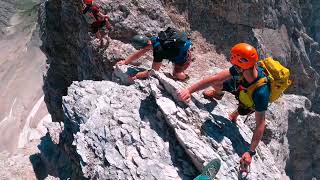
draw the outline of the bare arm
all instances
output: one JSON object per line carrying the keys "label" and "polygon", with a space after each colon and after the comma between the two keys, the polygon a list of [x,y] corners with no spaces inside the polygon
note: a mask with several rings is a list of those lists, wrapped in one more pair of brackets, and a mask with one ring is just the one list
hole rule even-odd
{"label": "bare arm", "polygon": [[130,63],[144,55],[144,54],[150,50],[151,50],[152,46],[151,44],[149,45],[144,48],[140,50],[139,50],[133,54],[131,55],[125,60],[125,64],[130,64]]}
{"label": "bare arm", "polygon": [[256,126],[253,137],[252,137],[250,149],[252,151],[254,151],[258,145],[263,135],[265,128],[265,112],[255,112]]}
{"label": "bare arm", "polygon": [[198,91],[199,91],[206,88],[210,86],[216,82],[222,82],[227,79],[231,77],[231,75],[228,68],[212,76],[205,78],[198,82],[199,83],[194,84],[188,88],[189,92],[192,93]]}

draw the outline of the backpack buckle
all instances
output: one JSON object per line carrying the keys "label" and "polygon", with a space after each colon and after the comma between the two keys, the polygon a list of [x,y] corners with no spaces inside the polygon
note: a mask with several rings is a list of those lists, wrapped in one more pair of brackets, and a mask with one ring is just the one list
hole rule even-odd
{"label": "backpack buckle", "polygon": [[245,86],[240,85],[239,84],[238,89],[239,92],[243,90],[244,91],[246,92],[247,90],[247,88],[243,87]]}

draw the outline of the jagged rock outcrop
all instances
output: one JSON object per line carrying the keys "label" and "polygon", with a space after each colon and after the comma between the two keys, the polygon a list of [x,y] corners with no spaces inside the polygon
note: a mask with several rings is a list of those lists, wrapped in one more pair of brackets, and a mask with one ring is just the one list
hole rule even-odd
{"label": "jagged rock outcrop", "polygon": [[[187,161],[188,157],[185,154],[182,148],[175,139],[173,134],[164,121],[159,116],[156,104],[153,99],[149,94],[140,92],[136,87],[124,87],[112,82],[97,82],[86,81],[72,84],[68,91],[69,96],[62,99],[65,106],[65,110],[68,115],[66,121],[70,121],[74,128],[79,128],[79,132],[74,136],[74,144],[81,159],[80,163],[85,177],[92,179],[174,179],[181,177],[188,179],[193,177],[196,171],[191,163]],[[77,107],[79,103],[82,107]]]}
{"label": "jagged rock outcrop", "polygon": [[[304,97],[299,97],[299,100],[293,96],[285,96],[282,103],[280,104],[281,106],[290,107],[289,111],[284,113],[282,117],[287,117],[287,121],[282,121],[288,124],[287,136],[290,152],[289,157],[287,161],[286,170],[287,174],[294,179],[306,179],[319,178],[319,159],[320,155],[318,151],[319,145],[319,136],[318,130],[320,126],[320,115],[310,112],[311,107],[311,103],[308,99]],[[281,113],[278,111],[272,111],[276,113]]]}
{"label": "jagged rock outcrop", "polygon": [[[302,20],[308,8],[314,8],[311,15],[317,16],[317,3],[307,8],[303,4],[282,1],[270,3],[256,2],[249,2],[245,3],[239,0],[238,2],[228,1],[223,3],[199,1],[188,3],[183,1],[175,2],[166,1],[162,2],[155,0],[151,2],[140,1],[134,2],[129,1],[113,2],[98,1],[99,5],[105,9],[114,24],[115,31],[110,34],[112,38],[127,42],[135,34],[143,34],[148,33],[155,34],[158,30],[174,23],[183,28],[193,31],[199,31],[208,42],[215,45],[215,51],[229,57],[229,48],[239,41],[246,41],[256,45],[259,50],[261,57],[272,56],[280,60],[292,70],[292,77],[295,83],[290,92],[306,96],[312,100],[313,104],[312,109],[318,112],[319,90],[319,76],[317,72],[319,68],[320,48],[318,43],[312,40],[307,33]],[[107,57],[102,53],[97,53],[89,42],[89,38],[87,34],[88,27],[80,15],[81,7],[80,1],[66,2],[61,6],[62,1],[48,2],[46,4],[47,8],[40,11],[40,22],[43,34],[42,39],[44,43],[43,48],[47,55],[51,66],[65,65],[54,68],[54,73],[49,67],[45,88],[48,93],[46,100],[53,114],[61,114],[61,95],[66,95],[66,88],[70,85],[72,80],[93,79],[107,79],[114,57]],[[62,9],[66,9],[74,15],[66,14]],[[75,54],[68,54],[69,50],[80,52]],[[51,63],[50,56],[57,63]],[[66,84],[66,86],[60,86],[56,84]],[[253,11],[256,13],[244,13]],[[303,81],[307,78],[311,81]],[[67,41],[70,45],[63,43]],[[61,78],[51,78],[51,72],[53,77]],[[162,3],[166,9],[163,8]]]}
{"label": "jagged rock outcrop", "polygon": [[92,46],[88,43],[90,40],[88,33],[88,29],[83,18],[81,18],[81,1],[62,1],[45,1],[41,6],[39,12],[39,23],[41,31],[42,49],[47,57],[48,69],[44,78],[44,85],[45,101],[49,111],[54,121],[59,121],[63,120],[63,112],[61,106],[61,97],[67,93],[67,87],[75,80],[91,79],[102,80],[106,75],[106,68],[97,61]]}
{"label": "jagged rock outcrop", "polygon": [[[158,73],[160,83],[155,79],[145,82],[141,82],[141,86],[121,86],[112,82],[98,82],[86,81],[73,83],[68,92],[69,96],[62,98],[67,116],[65,123],[70,123],[75,134],[73,144],[80,158],[79,160],[84,176],[88,178],[112,179],[190,179],[196,175],[192,163],[184,160],[190,156],[191,160],[199,170],[211,159],[219,156],[223,161],[222,169],[218,175],[219,179],[238,179],[237,166],[239,157],[248,147],[249,138],[246,134],[249,129],[239,129],[222,117],[223,113],[214,115],[213,119],[205,118],[205,113],[193,105],[185,109],[179,107],[171,97],[170,91],[179,86],[162,75]],[[266,146],[260,145],[259,153],[253,165],[249,179],[281,179],[281,174],[274,164],[273,158]],[[168,125],[174,130],[169,130]],[[223,129],[217,128],[224,125]]]}
{"label": "jagged rock outcrop", "polygon": [[[108,47],[99,48],[87,32],[87,26],[80,14],[81,4],[80,0],[73,1],[61,0],[53,1],[49,0],[44,3],[40,12],[40,23],[42,32],[43,48],[47,55],[50,66],[45,77],[45,100],[54,120],[64,123],[54,123],[48,126],[52,141],[58,145],[59,152],[56,158],[61,159],[64,153],[69,157],[68,168],[71,172],[63,174],[63,163],[59,164],[59,168],[54,175],[63,177],[104,179],[117,177],[121,179],[176,178],[188,179],[196,174],[210,158],[218,157],[224,161],[218,179],[236,179],[239,156],[246,150],[250,141],[254,124],[252,120],[242,123],[243,118],[236,127],[224,118],[236,105],[231,96],[227,96],[222,102],[210,103],[196,95],[192,103],[188,105],[179,104],[175,97],[174,90],[182,87],[161,74],[156,73],[151,80],[139,81],[130,86],[121,86],[112,82],[100,82],[92,81],[76,82],[66,91],[73,81],[92,80],[110,80],[127,85],[133,84],[126,79],[127,69],[118,68],[112,77],[112,65],[135,50],[128,43],[133,34],[154,33],[168,25],[174,25],[189,31],[194,42],[195,61],[188,71],[192,78],[188,84],[218,70],[212,66],[226,67],[230,47],[241,40],[256,45],[262,58],[271,55],[280,60],[291,69],[294,85],[289,92],[307,96],[311,101],[299,96],[286,96],[279,102],[270,107],[272,111],[268,116],[269,121],[263,141],[259,147],[258,154],[254,161],[249,179],[281,179],[286,173],[293,179],[318,177],[317,153],[316,148],[304,148],[304,141],[312,139],[311,147],[316,147],[319,134],[313,130],[320,116],[309,111],[319,112],[319,76],[318,72],[319,46],[312,38],[302,19],[307,9],[315,9],[312,16],[316,16],[317,6],[305,7],[297,1],[276,1],[272,2],[256,1],[183,1],[156,0],[148,1],[96,1],[110,17],[115,30],[110,33],[111,40]],[[141,59],[142,67],[150,67],[151,54]],[[160,171],[144,163],[159,164],[164,168]],[[130,118],[118,118],[119,107],[123,114],[129,114]],[[141,104],[145,104],[141,112],[134,108]],[[123,96],[124,92],[130,95],[131,102]],[[302,137],[297,137],[299,133],[303,133]],[[146,144],[144,138],[151,142]],[[162,147],[162,151],[154,147]],[[183,160],[187,156],[191,160]]]}
{"label": "jagged rock outcrop", "polygon": [[[214,107],[209,107],[210,102],[202,99],[196,94],[193,101],[186,105],[182,104],[175,100],[175,90],[181,86],[160,73],[156,73],[154,78],[148,81],[141,81],[131,86],[124,86],[111,82],[100,82],[86,81],[73,83],[68,91],[69,95],[63,98],[66,115],[65,124],[69,124],[69,130],[62,133],[74,138],[69,145],[73,144],[84,176],[88,178],[113,179],[143,179],[147,178],[164,179],[190,179],[195,172],[194,168],[201,169],[205,163],[214,158],[218,157],[223,160],[222,168],[218,175],[218,179],[238,179],[237,164],[240,156],[248,147],[252,134],[246,125],[240,120],[237,126],[229,122],[225,117],[229,108],[235,105],[233,101],[223,100]],[[315,159],[310,157],[303,164],[298,157],[293,157],[300,163],[290,163],[289,167],[286,162],[289,158],[288,143],[293,144],[294,135],[301,135],[299,128],[295,127],[296,117],[289,114],[301,111],[310,114],[312,118],[301,119],[299,123],[308,124],[312,121],[318,125],[320,117],[309,112],[310,104],[306,98],[292,95],[287,95],[271,107],[272,113],[267,116],[273,119],[268,122],[264,142],[259,145],[258,154],[254,160],[248,179],[284,179],[285,167],[289,173],[291,168],[303,168],[314,173],[304,178],[316,177],[315,170],[310,165]],[[127,72],[127,68],[119,67],[115,73],[116,77]],[[290,149],[290,156],[294,156],[295,148],[302,148],[295,146]],[[312,149],[306,149],[306,155],[314,154]],[[308,135],[308,127],[305,133],[305,139],[314,138]],[[303,177],[303,174],[295,174],[291,177]],[[312,147],[316,147],[317,142],[312,142]],[[50,131],[51,135],[60,131]],[[191,161],[183,162],[189,157]],[[164,142],[169,139],[169,144]],[[281,111],[278,107],[284,107]]]}

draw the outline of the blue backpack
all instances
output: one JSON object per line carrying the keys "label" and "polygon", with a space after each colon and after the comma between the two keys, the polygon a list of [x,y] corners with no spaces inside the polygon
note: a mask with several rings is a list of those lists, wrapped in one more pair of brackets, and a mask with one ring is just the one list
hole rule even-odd
{"label": "blue backpack", "polygon": [[154,40],[153,46],[155,58],[166,59],[170,59],[168,60],[175,62],[173,63],[178,63],[184,61],[188,51],[191,47],[192,43],[188,36],[186,32],[181,32],[173,28],[169,27],[164,31],[160,31],[158,34],[158,38],[157,36]]}

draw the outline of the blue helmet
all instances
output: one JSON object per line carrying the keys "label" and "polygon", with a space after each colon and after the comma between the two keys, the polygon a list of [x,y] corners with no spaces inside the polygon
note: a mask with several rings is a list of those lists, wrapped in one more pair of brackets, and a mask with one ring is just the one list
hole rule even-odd
{"label": "blue helmet", "polygon": [[149,38],[145,36],[141,35],[135,35],[132,39],[132,45],[137,49],[141,49],[147,46],[148,44]]}

